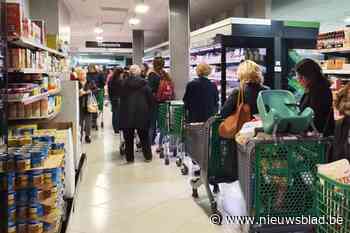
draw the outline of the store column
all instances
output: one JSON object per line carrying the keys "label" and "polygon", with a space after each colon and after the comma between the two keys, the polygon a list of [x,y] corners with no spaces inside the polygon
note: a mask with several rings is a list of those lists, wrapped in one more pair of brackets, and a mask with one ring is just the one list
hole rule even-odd
{"label": "store column", "polygon": [[141,65],[143,63],[144,49],[144,31],[142,30],[133,30],[132,34],[133,38],[133,64]]}
{"label": "store column", "polygon": [[186,85],[189,80],[189,57],[190,35],[190,0],[169,0],[169,34],[170,50],[171,70],[170,72],[175,84],[175,90],[177,99],[182,99],[184,94]]}

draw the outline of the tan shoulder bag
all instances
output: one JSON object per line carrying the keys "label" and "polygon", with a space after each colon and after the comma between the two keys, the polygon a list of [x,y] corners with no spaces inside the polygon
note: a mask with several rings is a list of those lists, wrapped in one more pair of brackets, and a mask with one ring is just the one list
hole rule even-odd
{"label": "tan shoulder bag", "polygon": [[249,105],[244,103],[244,87],[241,87],[239,90],[237,103],[236,110],[221,123],[219,127],[219,135],[223,138],[229,139],[233,139],[235,136],[241,129],[244,124],[245,123],[251,120],[251,110]]}

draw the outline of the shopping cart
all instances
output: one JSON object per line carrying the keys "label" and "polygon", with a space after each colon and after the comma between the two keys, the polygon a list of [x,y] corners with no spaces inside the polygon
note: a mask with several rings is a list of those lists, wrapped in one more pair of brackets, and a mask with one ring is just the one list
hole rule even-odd
{"label": "shopping cart", "polygon": [[169,135],[170,129],[170,106],[168,102],[164,102],[166,103],[160,103],[158,109],[158,127],[160,131],[160,132],[163,136],[160,142],[159,141],[160,149],[160,159],[165,158],[165,164],[168,165],[170,164],[169,156],[170,152],[170,139]]}
{"label": "shopping cart", "polygon": [[[292,217],[315,216],[315,186],[317,179],[317,169],[316,165],[324,163],[331,144],[331,138],[321,138],[318,136],[288,136],[277,138],[262,133],[253,139],[249,139],[246,143],[237,145],[238,155],[238,161],[239,179],[246,202],[248,215],[255,217],[256,220],[261,218],[272,217]],[[250,232],[308,232],[314,227],[311,225],[261,225],[257,223],[250,226]]]}
{"label": "shopping cart", "polygon": [[102,89],[99,89],[97,93],[96,100],[97,98],[98,108],[99,111],[98,116],[102,117],[101,118],[101,128],[104,128],[104,105],[105,95],[105,91],[102,87]]}
{"label": "shopping cart", "polygon": [[195,123],[187,124],[185,130],[186,140],[186,152],[194,162],[198,164],[200,168],[200,177],[191,179],[191,184],[193,191],[192,196],[197,199],[198,195],[198,189],[203,183],[210,201],[211,208],[211,212],[222,219],[222,215],[217,208],[217,203],[210,188],[210,184],[217,188],[219,183],[233,182],[235,179],[235,169],[233,156],[235,148],[232,140],[223,139],[219,137],[218,128],[223,119],[214,116],[204,123]]}
{"label": "shopping cart", "polygon": [[[178,157],[176,163],[178,167],[180,167],[184,164],[182,162],[185,156],[184,133],[184,122],[185,114],[184,105],[183,101],[170,101],[169,109],[170,113],[170,122],[169,127],[170,141],[173,143],[170,143],[171,151],[175,152],[174,153],[174,157]],[[182,172],[185,176],[188,172],[188,168],[186,166],[182,169]]]}
{"label": "shopping cart", "polygon": [[325,176],[321,174],[318,174],[317,191],[317,211],[318,217],[323,218],[328,222],[332,217],[333,220],[342,219],[342,224],[334,223],[336,224],[317,224],[317,233],[346,233],[350,232],[350,186],[339,182],[329,177]]}

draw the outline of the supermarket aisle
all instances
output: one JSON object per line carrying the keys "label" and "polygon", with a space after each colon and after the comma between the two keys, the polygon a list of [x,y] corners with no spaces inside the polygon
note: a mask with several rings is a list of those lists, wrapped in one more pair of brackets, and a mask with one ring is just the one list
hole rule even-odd
{"label": "supermarket aisle", "polygon": [[[69,233],[137,233],[144,232],[185,233],[196,232],[209,233],[236,232],[228,227],[221,227],[210,224],[203,208],[208,202],[204,195],[200,206],[191,199],[191,189],[188,182],[188,177],[181,176],[179,171],[174,162],[167,167],[155,156],[153,163],[144,163],[141,155],[136,155],[136,164],[126,165],[117,152],[119,137],[112,134],[112,128],[109,122],[112,117],[108,108],[105,114],[105,130],[95,133],[92,144],[87,146],[88,164],[84,181],[81,185],[76,210],[71,219]],[[204,190],[200,190],[200,195],[204,193]]]}

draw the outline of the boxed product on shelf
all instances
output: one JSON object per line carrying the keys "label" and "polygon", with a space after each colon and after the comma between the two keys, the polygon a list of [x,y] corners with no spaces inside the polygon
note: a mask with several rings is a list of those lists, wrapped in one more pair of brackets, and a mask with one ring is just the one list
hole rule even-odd
{"label": "boxed product on shelf", "polygon": [[19,3],[6,3],[7,22],[8,28],[8,36],[13,37],[17,37],[22,35],[22,5]]}
{"label": "boxed product on shelf", "polygon": [[317,48],[320,49],[324,49],[343,48],[350,48],[350,28],[343,28],[345,29],[330,32],[324,33],[319,34],[317,42]]}
{"label": "boxed product on shelf", "polygon": [[43,20],[32,20],[32,22],[36,24],[41,30],[40,41],[40,43],[46,46],[47,42],[46,44],[46,22]]}
{"label": "boxed product on shelf", "polygon": [[32,21],[31,24],[31,37],[34,41],[35,42],[41,44],[41,36],[42,34],[41,29],[37,24]]}

